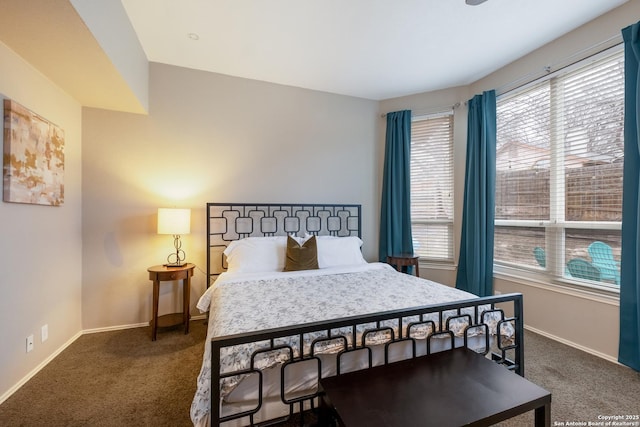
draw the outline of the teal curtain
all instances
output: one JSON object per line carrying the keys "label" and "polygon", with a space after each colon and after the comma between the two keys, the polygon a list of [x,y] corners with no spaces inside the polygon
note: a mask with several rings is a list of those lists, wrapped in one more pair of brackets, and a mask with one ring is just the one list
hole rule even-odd
{"label": "teal curtain", "polygon": [[491,90],[475,96],[468,103],[468,126],[464,197],[460,251],[456,283],[456,287],[479,296],[488,296],[493,294],[493,259],[496,158],[496,100],[495,91]]}
{"label": "teal curtain", "polygon": [[640,97],[639,88],[640,74],[639,70],[640,50],[640,22],[622,30],[625,49],[625,97],[623,185],[621,269],[620,294],[619,362],[640,371],[640,276],[638,266],[640,262],[640,218],[639,214],[640,170],[640,123],[639,110]]}
{"label": "teal curtain", "polygon": [[387,255],[406,253],[413,253],[410,211],[410,155],[411,133],[411,110],[387,113],[387,121],[381,209],[379,245],[379,260],[385,263]]}

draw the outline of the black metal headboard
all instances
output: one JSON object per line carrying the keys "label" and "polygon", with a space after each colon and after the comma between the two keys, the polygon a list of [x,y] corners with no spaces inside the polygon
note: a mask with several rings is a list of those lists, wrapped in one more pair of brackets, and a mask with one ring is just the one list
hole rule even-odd
{"label": "black metal headboard", "polygon": [[300,236],[310,234],[321,236],[330,235],[342,237],[351,236],[361,237],[361,205],[355,204],[280,204],[242,203],[207,203],[207,267],[208,287],[212,280],[225,270],[223,253],[229,242],[243,238],[261,236],[275,236],[293,234]]}

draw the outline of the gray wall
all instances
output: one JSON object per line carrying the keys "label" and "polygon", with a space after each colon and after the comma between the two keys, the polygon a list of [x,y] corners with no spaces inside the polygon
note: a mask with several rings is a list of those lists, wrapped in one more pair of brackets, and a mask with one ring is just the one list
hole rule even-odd
{"label": "gray wall", "polygon": [[[64,204],[58,207],[0,202],[0,366],[0,398],[1,402],[69,342],[77,337],[81,330],[81,282],[82,260],[81,221],[81,106],[4,45],[0,42],[0,98],[11,99],[64,129],[65,139]],[[34,334],[34,350],[26,354],[26,337]],[[40,339],[41,327],[46,324],[49,329],[49,338],[43,343]]]}
{"label": "gray wall", "polygon": [[[83,110],[83,328],[88,329],[145,323],[151,316],[151,286],[146,269],[151,265],[163,263],[173,246],[171,237],[154,234],[157,207],[188,207],[192,209],[192,234],[183,237],[187,258],[198,266],[193,282],[192,307],[205,288],[206,255],[205,248],[205,202],[291,202],[360,203],[363,207],[363,234],[365,258],[374,261],[376,252],[381,158],[383,151],[376,133],[379,118],[377,102],[153,63],[150,68],[150,108],[148,116],[89,109]],[[172,285],[162,285],[160,310],[172,310],[180,304]]]}
{"label": "gray wall", "polygon": [[[365,258],[375,261],[385,123],[379,114],[407,108],[423,112],[463,102],[455,112],[454,149],[456,176],[455,245],[459,239],[466,131],[466,100],[483,90],[500,87],[531,73],[532,69],[556,62],[607,39],[640,18],[640,1],[633,0],[472,85],[376,102],[155,64],[150,64],[149,115],[123,113],[82,107],[4,45],[0,44],[0,91],[65,129],[65,205],[59,208],[0,203],[1,254],[0,311],[0,403],[83,331],[147,324],[150,317],[151,285],[145,268],[162,263],[172,247],[171,237],[155,235],[157,207],[192,207],[192,234],[183,237],[188,259],[198,265],[193,287],[191,307],[205,288],[205,202],[220,201],[362,203]],[[497,291],[522,291],[525,295],[526,324],[531,328],[565,342],[610,359],[617,357],[618,300],[537,282],[518,279],[499,273],[496,279]],[[455,279],[455,265],[425,265],[420,268],[424,276],[452,286]],[[179,309],[174,285],[162,284],[161,310]],[[25,338],[32,333],[36,339],[34,352],[25,353]],[[49,340],[39,343],[40,327],[49,324]]]}
{"label": "gray wall", "polygon": [[[459,243],[466,148],[466,109],[464,102],[483,91],[493,89],[504,91],[546,74],[545,67],[549,65],[555,69],[569,64],[616,42],[612,39],[620,35],[621,29],[636,22],[640,16],[640,1],[633,0],[602,16],[468,86],[382,101],[381,110],[390,111],[408,108],[419,111],[432,111],[438,107],[448,106],[461,102],[455,113],[454,143],[455,191],[455,245]],[[512,275],[505,269],[497,268],[495,272],[494,288],[498,293],[521,292],[524,296],[526,325],[530,329],[565,343],[613,361],[617,360],[619,324],[619,300],[617,295],[604,295],[561,284],[551,284]],[[456,270],[454,266],[438,264],[424,264],[420,270],[424,277],[453,286],[455,282]],[[456,265],[459,249],[455,247]]]}

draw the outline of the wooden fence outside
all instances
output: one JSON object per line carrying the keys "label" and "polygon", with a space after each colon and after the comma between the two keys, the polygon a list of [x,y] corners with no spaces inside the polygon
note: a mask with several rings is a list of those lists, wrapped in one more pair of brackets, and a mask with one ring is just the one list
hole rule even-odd
{"label": "wooden fence outside", "polygon": [[[565,219],[569,221],[622,221],[622,177],[623,167],[622,163],[611,163],[609,164],[593,165],[567,169],[565,177]],[[550,193],[550,174],[548,169],[533,169],[513,171],[498,171],[496,175],[496,219],[549,219],[550,209],[549,205]]]}

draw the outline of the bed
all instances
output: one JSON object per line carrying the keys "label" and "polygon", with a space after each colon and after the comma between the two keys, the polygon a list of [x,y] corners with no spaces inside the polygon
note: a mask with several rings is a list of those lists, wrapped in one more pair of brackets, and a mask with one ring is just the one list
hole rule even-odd
{"label": "bed", "polygon": [[524,375],[523,344],[522,295],[514,294],[483,298],[433,282],[398,272],[386,264],[365,262],[361,252],[361,206],[345,204],[258,204],[208,203],[207,208],[207,274],[212,284],[198,302],[198,309],[208,313],[208,329],[202,366],[191,410],[192,421],[196,426],[221,425],[232,427],[285,419],[294,413],[316,408],[319,393],[318,380],[322,378],[466,345],[519,374]]}

